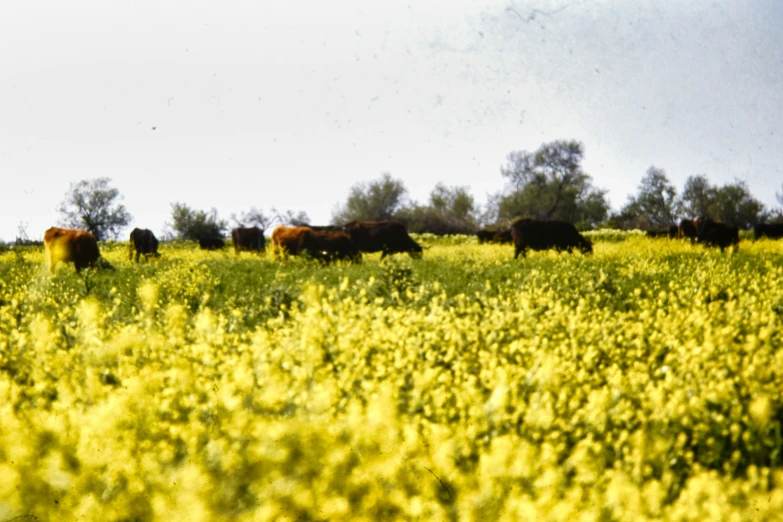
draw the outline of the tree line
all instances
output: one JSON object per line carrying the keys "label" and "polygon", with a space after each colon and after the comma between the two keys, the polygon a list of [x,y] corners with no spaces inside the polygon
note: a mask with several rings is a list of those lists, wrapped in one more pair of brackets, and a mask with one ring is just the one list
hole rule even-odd
{"label": "tree line", "polygon": [[[411,201],[404,183],[387,172],[374,180],[353,185],[345,202],[333,209],[332,224],[341,224],[355,220],[369,221],[398,220],[406,224],[410,232],[428,232],[438,234],[470,234],[483,227],[507,223],[520,216],[538,219],[562,220],[575,224],[580,231],[601,227],[624,229],[664,229],[684,218],[708,216],[746,230],[761,222],[783,222],[783,208],[769,209],[753,196],[745,182],[739,180],[719,186],[711,184],[704,173],[687,177],[681,193],[670,181],[663,169],[651,165],[640,181],[636,193],[617,211],[612,211],[605,190],[594,186],[593,177],[582,170],[584,147],[580,142],[560,140],[542,144],[536,151],[512,151],[499,171],[507,184],[502,190],[489,196],[485,206],[478,205],[467,187],[438,183],[424,203]],[[99,240],[116,239],[121,231],[130,224],[133,218],[121,202],[122,196],[108,177],[73,183],[58,209],[64,226],[89,230]],[[162,239],[195,239],[201,236],[223,236],[229,231],[229,222],[219,217],[216,208],[209,211],[194,209],[183,203],[172,203],[171,219],[167,224]],[[311,223],[304,211],[279,211],[274,208],[267,212],[254,207],[245,212],[230,216],[235,226],[257,226],[265,230],[275,224],[302,225]],[[783,207],[783,187],[776,200]]]}

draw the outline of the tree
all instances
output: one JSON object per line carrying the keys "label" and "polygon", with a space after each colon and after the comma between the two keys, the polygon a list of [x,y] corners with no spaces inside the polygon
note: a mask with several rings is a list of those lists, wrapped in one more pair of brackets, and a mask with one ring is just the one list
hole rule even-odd
{"label": "tree", "polygon": [[167,225],[172,230],[168,236],[173,239],[190,240],[197,240],[200,236],[209,237],[223,236],[227,230],[228,226],[227,222],[218,218],[217,210],[213,208],[210,212],[192,209],[185,204],[179,203],[172,203],[172,222]]}
{"label": "tree", "polygon": [[287,210],[284,212],[279,212],[273,206],[272,211],[275,217],[281,224],[289,226],[304,226],[310,224],[310,219],[308,215],[305,211],[299,211]]}
{"label": "tree", "polygon": [[582,170],[583,147],[581,143],[574,141],[556,141],[543,144],[535,152],[519,151],[512,152],[507,156],[508,164],[501,168],[501,175],[509,180],[510,190],[499,197],[498,204],[498,219],[511,219],[517,216],[526,216],[538,219],[558,219],[580,224],[581,227],[589,227],[605,220],[609,209],[609,204],[606,198],[606,191],[597,189],[592,186],[592,178]]}
{"label": "tree", "polygon": [[636,197],[631,197],[625,208],[621,211],[621,215],[636,218],[641,226],[649,228],[666,228],[676,223],[678,211],[678,205],[676,189],[670,182],[663,169],[658,169],[651,165],[640,183]]}
{"label": "tree", "polygon": [[63,216],[60,223],[66,227],[88,230],[100,241],[110,238],[116,239],[123,228],[131,222],[132,218],[124,206],[117,201],[122,198],[117,188],[110,186],[111,178],[104,177],[88,180],[84,180],[71,184],[64,200],[58,205],[57,210]]}
{"label": "tree", "polygon": [[702,174],[694,176],[687,177],[680,201],[679,210],[682,215],[689,219],[696,219],[700,217],[710,215],[713,206],[715,202],[716,192],[717,189],[711,185],[705,175]]}
{"label": "tree", "polygon": [[269,230],[276,220],[283,225],[294,226],[300,226],[309,224],[309,217],[306,212],[302,211],[297,212],[290,210],[283,212],[279,212],[276,208],[272,207],[269,214],[264,213],[263,211],[255,207],[251,207],[249,211],[238,214],[232,214],[231,218],[238,227],[245,227],[256,226],[263,230]]}
{"label": "tree", "polygon": [[237,227],[249,227],[256,226],[263,230],[269,228],[274,221],[274,216],[267,215],[262,210],[252,206],[249,211],[231,215],[231,220],[235,223]]}
{"label": "tree", "polygon": [[469,234],[474,232],[477,227],[478,219],[478,211],[473,197],[466,187],[453,186],[449,187],[442,183],[438,183],[431,193],[427,205],[414,205],[399,212],[398,216],[407,223],[409,230],[413,232],[427,232],[440,235],[449,234]]}
{"label": "tree", "polygon": [[715,190],[715,196],[710,215],[715,218],[736,226],[742,229],[749,229],[760,222],[762,212],[764,208],[763,204],[751,195],[746,182],[739,180],[731,184],[727,184]]}
{"label": "tree", "polygon": [[353,220],[376,221],[394,219],[406,203],[407,190],[401,180],[393,179],[389,173],[383,173],[380,178],[368,183],[359,183],[352,186],[347,200],[344,206],[335,208],[332,220],[334,224],[342,224]]}
{"label": "tree", "polygon": [[650,228],[650,224],[640,216],[638,208],[634,202],[630,202],[619,210],[619,212],[612,212],[608,219],[605,221],[604,225],[609,228],[625,230],[640,229]]}
{"label": "tree", "polygon": [[[761,218],[762,222],[776,222],[783,223],[783,208],[774,208],[776,209],[771,209],[762,214]],[[776,200],[781,207],[783,207],[783,184],[781,187],[781,192],[775,192]]]}

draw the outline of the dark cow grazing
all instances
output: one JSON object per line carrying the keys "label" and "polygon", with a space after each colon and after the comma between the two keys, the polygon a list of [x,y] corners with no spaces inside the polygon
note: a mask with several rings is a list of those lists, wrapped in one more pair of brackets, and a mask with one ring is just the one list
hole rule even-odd
{"label": "dark cow grazing", "polygon": [[309,228],[315,231],[344,231],[344,228],[341,226],[333,225],[319,226],[306,224],[301,226]]}
{"label": "dark cow grazing", "polygon": [[718,246],[722,252],[726,247],[734,246],[736,251],[739,245],[739,235],[737,227],[719,221],[715,221],[709,218],[701,218],[699,221],[699,230],[698,241],[706,246]]}
{"label": "dark cow grazing", "polygon": [[142,253],[147,261],[151,257],[159,257],[158,249],[159,242],[151,230],[145,229],[134,228],[130,235],[129,259],[133,259],[135,250],[135,261],[139,262]]}
{"label": "dark cow grazing", "polygon": [[501,244],[512,243],[513,240],[510,227],[505,229],[484,229],[480,230],[476,233],[479,243],[496,243]]}
{"label": "dark cow grazing", "polygon": [[680,223],[678,229],[678,233],[677,238],[682,239],[689,238],[691,242],[695,242],[698,238],[698,226],[696,220],[687,219],[683,219]]}
{"label": "dark cow grazing", "polygon": [[571,252],[575,248],[587,254],[592,252],[592,244],[580,234],[572,224],[564,221],[543,221],[528,219],[520,219],[512,224],[511,231],[515,246],[515,260],[520,254],[524,257],[528,248],[535,250],[542,250],[555,249],[559,251],[564,250]]}
{"label": "dark cow grazing", "polygon": [[265,239],[263,231],[259,227],[255,227],[247,228],[241,227],[233,229],[231,233],[232,243],[237,254],[241,251],[248,251],[263,252],[265,249]]}
{"label": "dark cow grazing", "polygon": [[485,243],[492,242],[496,232],[494,230],[484,229],[480,229],[476,234],[479,243]]}
{"label": "dark cow grazing", "polygon": [[336,230],[314,230],[308,228],[301,233],[299,237],[299,252],[308,252],[311,257],[327,262],[335,260],[350,260],[355,262],[360,261],[361,255],[350,235],[345,232]]}
{"label": "dark cow grazing", "polygon": [[54,273],[57,262],[73,263],[77,273],[84,268],[93,267],[100,265],[106,268],[112,268],[107,262],[99,263],[100,255],[95,237],[92,233],[83,230],[67,229],[52,227],[45,231],[44,237],[45,255],[50,273]]}
{"label": "dark cow grazing", "polygon": [[754,227],[754,239],[757,240],[766,237],[770,239],[778,239],[783,238],[783,223],[769,223],[765,224],[759,224]]}
{"label": "dark cow grazing", "polygon": [[381,259],[390,254],[407,252],[412,258],[420,258],[423,250],[422,246],[416,243],[408,234],[407,229],[403,223],[395,221],[384,221],[370,222],[352,221],[342,228],[349,234],[359,251],[364,252],[382,252]]}
{"label": "dark cow grazing", "polygon": [[225,242],[223,238],[218,236],[211,236],[201,235],[197,237],[200,249],[205,250],[217,250],[225,248]]}
{"label": "dark cow grazing", "polygon": [[354,261],[359,261],[361,257],[359,251],[349,235],[345,232],[337,230],[314,230],[309,227],[295,227],[279,226],[273,231],[272,239],[277,257],[285,254],[292,255],[299,255],[308,254],[313,258],[325,262],[348,259]]}
{"label": "dark cow grazing", "polygon": [[644,231],[647,237],[654,238],[668,237],[669,235],[669,231],[667,230],[663,230],[652,229]]}
{"label": "dark cow grazing", "polygon": [[673,225],[665,229],[654,229],[646,230],[645,233],[647,237],[656,238],[663,238],[663,237],[672,239],[677,238],[678,232],[679,229],[677,225]]}

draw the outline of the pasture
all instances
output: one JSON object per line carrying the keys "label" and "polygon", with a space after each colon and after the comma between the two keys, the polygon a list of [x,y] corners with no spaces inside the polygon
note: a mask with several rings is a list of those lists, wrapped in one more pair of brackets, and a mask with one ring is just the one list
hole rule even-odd
{"label": "pasture", "polygon": [[593,256],[533,252],[514,262],[512,245],[478,245],[473,238],[417,238],[429,247],[419,261],[402,254],[381,262],[379,254],[365,255],[363,263],[322,265],[297,257],[281,263],[268,253],[205,252],[190,244],[160,244],[161,258],[137,264],[128,260],[128,243],[101,245],[101,252],[117,270],[74,272],[73,266],[62,266],[50,277],[41,248],[13,249],[0,254],[0,521],[31,514],[41,521],[517,520],[779,520],[783,511],[783,241],[743,241],[735,255],[671,240],[596,233]]}

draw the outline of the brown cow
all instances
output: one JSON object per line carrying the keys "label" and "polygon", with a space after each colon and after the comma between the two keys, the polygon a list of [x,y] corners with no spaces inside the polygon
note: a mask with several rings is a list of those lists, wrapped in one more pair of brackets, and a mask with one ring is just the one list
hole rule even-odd
{"label": "brown cow", "polygon": [[54,273],[57,262],[74,263],[77,274],[84,268],[96,266],[100,256],[95,236],[88,231],[72,229],[67,229],[52,227],[45,231],[44,238],[45,254],[50,273]]}
{"label": "brown cow", "polygon": [[135,250],[135,261],[139,262],[141,254],[144,254],[146,261],[151,257],[159,257],[158,248],[159,242],[151,230],[145,229],[134,228],[130,235],[129,259],[133,259],[134,252]]}
{"label": "brown cow", "polygon": [[326,262],[335,260],[348,259],[355,261],[360,260],[360,254],[350,236],[345,232],[337,230],[314,230],[309,227],[289,227],[280,225],[273,231],[272,240],[275,250],[275,254],[279,257],[284,254],[293,255],[302,255],[306,253],[313,258]]}
{"label": "brown cow", "polygon": [[335,230],[316,230],[311,229],[303,231],[299,238],[299,251],[309,253],[311,257],[327,262],[348,259],[355,262],[361,259],[360,253],[350,236],[346,232]]}
{"label": "brown cow", "polygon": [[512,224],[511,230],[515,246],[515,260],[520,254],[524,257],[528,248],[535,250],[543,250],[554,249],[572,252],[575,247],[585,254],[592,253],[592,243],[581,235],[571,223],[555,220],[550,221],[527,219],[519,219]]}
{"label": "brown cow", "polygon": [[280,257],[286,254],[291,255],[298,255],[298,236],[301,232],[297,230],[305,227],[292,227],[281,225],[274,229],[271,237],[274,251],[276,256]]}
{"label": "brown cow", "polygon": [[232,243],[237,254],[241,251],[250,251],[263,252],[265,249],[265,238],[262,230],[259,227],[256,226],[249,228],[240,227],[233,229],[231,233]]}
{"label": "brown cow", "polygon": [[388,221],[366,222],[354,221],[346,224],[343,228],[349,235],[360,252],[382,252],[381,259],[390,254],[406,252],[413,258],[421,258],[423,247],[416,243],[408,234],[407,229],[403,223],[396,221]]}
{"label": "brown cow", "polygon": [[687,219],[683,219],[680,223],[678,229],[678,233],[677,238],[682,239],[689,238],[693,244],[698,238],[698,225],[696,220]]}

